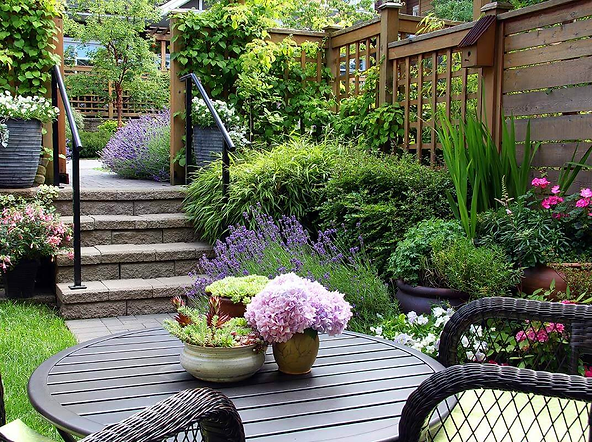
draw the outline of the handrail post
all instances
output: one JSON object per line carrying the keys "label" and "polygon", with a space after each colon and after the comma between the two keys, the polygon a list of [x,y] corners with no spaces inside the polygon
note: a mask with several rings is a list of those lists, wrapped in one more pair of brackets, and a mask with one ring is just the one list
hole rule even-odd
{"label": "handrail post", "polygon": [[193,85],[191,76],[185,79],[186,90],[185,97],[185,114],[186,125],[185,129],[186,143],[186,153],[185,176],[185,184],[188,184],[189,180],[190,165],[192,164],[193,136],[192,111],[192,89]]}
{"label": "handrail post", "polygon": [[224,141],[222,156],[222,190],[223,202],[226,204],[228,201],[228,191],[230,178],[230,174],[229,169],[230,163],[227,143]]}
{"label": "handrail post", "polygon": [[[53,166],[53,185],[59,188],[60,182],[59,153],[59,122],[57,118],[52,122],[52,132],[53,154],[52,162]],[[58,85],[55,70],[52,70],[51,75],[51,98],[53,108],[58,107]]]}

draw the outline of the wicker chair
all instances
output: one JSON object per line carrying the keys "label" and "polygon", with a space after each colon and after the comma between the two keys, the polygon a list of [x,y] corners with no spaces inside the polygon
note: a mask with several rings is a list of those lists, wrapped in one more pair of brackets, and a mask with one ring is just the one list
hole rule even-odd
{"label": "wicker chair", "polygon": [[[592,441],[590,405],[592,401],[592,379],[577,375],[582,357],[592,354],[592,306],[532,301],[509,298],[485,298],[470,303],[460,308],[445,326],[440,342],[440,362],[448,368],[431,376],[410,396],[403,410],[399,427],[401,442],[430,441],[473,441],[477,442],[526,441]],[[428,422],[443,422],[429,428]]]}
{"label": "wicker chair", "polygon": [[[199,434],[204,442],[243,442],[245,438],[241,419],[236,409],[231,401],[221,393],[209,388],[196,389],[183,391],[157,403],[118,423],[106,426],[103,430],[84,438],[79,442],[137,442],[188,441],[199,440]],[[0,376],[0,428],[5,424],[5,417],[2,382]],[[0,433],[0,442],[27,442],[23,440],[12,441]]]}

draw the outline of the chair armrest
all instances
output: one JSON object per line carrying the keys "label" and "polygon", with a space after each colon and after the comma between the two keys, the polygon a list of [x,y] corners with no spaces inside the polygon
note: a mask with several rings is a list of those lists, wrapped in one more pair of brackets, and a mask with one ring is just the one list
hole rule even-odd
{"label": "chair armrest", "polygon": [[566,304],[554,302],[544,302],[506,297],[490,297],[476,300],[460,307],[445,326],[440,338],[439,353],[439,361],[445,366],[451,366],[468,362],[458,355],[459,344],[464,334],[468,332],[473,325],[481,325],[485,321],[491,319],[513,321],[533,321],[559,323],[564,325],[569,335],[569,344],[571,348],[570,370],[575,373],[577,365],[577,360],[580,353],[592,353],[592,305]]}
{"label": "chair armrest", "polygon": [[118,423],[109,425],[102,430],[86,437],[80,442],[159,442],[186,432],[195,436],[201,431],[204,442],[243,442],[245,438],[242,422],[238,413],[232,402],[223,394],[209,388],[199,388],[201,389],[185,390],[159,402],[148,408],[129,417]]}
{"label": "chair armrest", "polygon": [[506,391],[539,395],[561,399],[567,399],[592,403],[592,379],[580,376],[521,369],[509,366],[501,366],[493,364],[467,364],[449,367],[433,375],[422,383],[409,397],[403,409],[399,426],[400,442],[419,442],[428,420],[439,404],[454,395],[465,391],[481,389]]}

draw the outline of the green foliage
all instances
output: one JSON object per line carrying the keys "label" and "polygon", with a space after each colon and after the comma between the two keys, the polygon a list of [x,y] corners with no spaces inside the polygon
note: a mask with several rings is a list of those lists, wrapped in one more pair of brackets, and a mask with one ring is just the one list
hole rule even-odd
{"label": "green foliage", "polygon": [[64,349],[76,344],[76,340],[65,324],[63,319],[56,315],[53,310],[45,306],[3,301],[0,305],[0,321],[2,332],[0,336],[0,371],[4,385],[7,417],[8,422],[19,419],[39,433],[55,440],[61,439],[55,428],[36,411],[30,404],[27,393],[27,385],[30,377],[35,369],[45,360]]}
{"label": "green foliage", "polygon": [[447,238],[456,238],[461,237],[463,233],[461,228],[457,221],[447,221],[439,219],[432,219],[420,222],[417,226],[410,228],[405,235],[403,240],[397,243],[395,250],[389,260],[389,272],[394,278],[403,280],[407,284],[418,285],[423,278],[424,263],[432,253],[433,244]]}
{"label": "green foliage", "polygon": [[434,217],[452,217],[446,201],[442,196],[448,191],[453,191],[450,179],[444,171],[432,169],[421,165],[409,156],[386,156],[378,157],[359,150],[353,150],[340,157],[335,173],[327,184],[320,210],[321,221],[324,227],[345,225],[348,244],[354,246],[360,234],[363,238],[367,252],[380,274],[385,275],[388,258],[409,227],[415,225],[422,220]]}
{"label": "green foliage", "polygon": [[[70,87],[75,89],[77,80],[84,87],[85,93],[92,92],[103,94],[107,84],[111,82],[114,95],[105,97],[116,104],[118,123],[122,125],[124,90],[132,90],[143,82],[143,77],[157,76],[156,57],[150,50],[150,42],[145,36],[146,23],[156,23],[161,17],[154,3],[149,0],[106,0],[99,2],[92,0],[78,0],[72,10],[72,18],[65,21],[66,32],[83,43],[98,42],[101,46],[91,54],[93,70],[91,75],[79,75],[77,79],[70,79]],[[148,85],[147,90],[155,87]]]}
{"label": "green foliage", "polygon": [[366,78],[360,95],[347,98],[340,101],[339,113],[335,121],[335,131],[337,135],[349,139],[357,139],[360,145],[373,152],[389,149],[391,141],[396,143],[403,133],[403,124],[404,114],[398,103],[392,104],[387,103],[377,107],[377,92],[379,73],[378,67],[372,67],[365,72]]}
{"label": "green foliage", "polygon": [[269,281],[269,279],[265,276],[252,274],[247,276],[237,277],[229,276],[214,282],[205,288],[206,292],[213,296],[230,298],[233,303],[241,303],[246,304],[250,303],[251,298],[263,290]]}
{"label": "green foliage", "polygon": [[233,88],[239,73],[242,69],[242,62],[239,56],[246,52],[248,43],[256,39],[265,38],[267,34],[266,29],[272,27],[272,22],[267,16],[267,10],[265,6],[260,4],[244,4],[224,0],[214,4],[211,8],[203,12],[187,12],[173,17],[177,21],[174,25],[180,33],[179,37],[182,49],[171,56],[181,64],[183,74],[194,72],[209,91],[212,98],[229,98],[231,102],[235,101],[233,95]]}
{"label": "green foliage", "polygon": [[[320,134],[323,127],[330,125],[333,118],[329,69],[321,66],[321,78],[318,79],[316,58],[324,51],[322,43],[306,42],[300,46],[290,37],[278,43],[259,39],[247,44],[247,50],[240,58],[242,69],[238,76],[237,87],[237,94],[243,109],[243,113],[250,123],[252,133],[258,138],[268,141],[291,132],[299,127],[301,132],[311,134]],[[302,66],[300,59],[302,52],[315,62],[307,62]]]}
{"label": "green foliage", "polygon": [[512,199],[526,194],[530,179],[531,165],[540,144],[532,145],[530,138],[530,122],[527,126],[522,161],[519,165],[517,158],[517,143],[515,137],[514,118],[510,119],[509,126],[504,123],[502,142],[499,150],[495,144],[485,124],[469,114],[465,120],[454,126],[447,117],[441,117],[441,128],[437,131],[442,146],[445,163],[451,175],[456,191],[456,200],[451,194],[447,195],[453,212],[460,221],[468,237],[472,239],[476,233],[478,213],[497,206],[498,202],[504,195],[504,190]]}
{"label": "green foliage", "polygon": [[252,207],[258,207],[261,212],[278,218],[282,215],[294,215],[309,226],[316,225],[317,216],[316,207],[320,204],[324,188],[334,167],[335,162],[342,149],[330,142],[313,143],[305,139],[294,139],[269,151],[250,150],[232,159],[230,169],[230,186],[227,204],[222,198],[221,185],[221,161],[215,161],[195,174],[189,187],[184,207],[186,213],[204,240],[213,242],[222,237],[229,225],[243,223],[243,213],[252,211]]}
{"label": "green foliage", "polygon": [[87,131],[83,131],[79,132],[82,146],[80,153],[80,158],[97,158],[119,126],[116,121],[107,120],[97,127],[97,131],[93,132]]}
{"label": "green foliage", "polygon": [[53,18],[61,15],[63,5],[57,0],[5,0],[0,6],[0,91],[7,90],[13,94],[26,95],[45,95],[50,79],[50,69],[60,62],[59,56],[51,52],[55,47],[55,38],[57,31]]}
{"label": "green foliage", "polygon": [[374,2],[371,0],[364,0],[353,2],[346,0],[324,0],[316,2],[312,2],[308,0],[277,0],[271,2],[275,13],[274,17],[279,19],[283,27],[298,29],[321,30],[327,26],[337,26],[347,27],[352,25],[361,21],[369,20],[377,16],[374,7]]}
{"label": "green foliage", "polygon": [[473,21],[473,0],[433,0],[432,5],[434,9],[434,15],[439,18],[460,21]]}

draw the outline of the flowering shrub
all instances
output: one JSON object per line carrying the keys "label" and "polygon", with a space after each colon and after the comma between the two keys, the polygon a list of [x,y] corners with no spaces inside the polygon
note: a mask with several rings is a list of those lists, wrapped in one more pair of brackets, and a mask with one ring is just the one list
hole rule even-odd
{"label": "flowering shrub", "polygon": [[[241,121],[241,119],[234,106],[230,106],[226,102],[219,100],[213,100],[213,105],[221,120],[227,129],[232,140],[238,146],[245,146],[248,142],[245,135],[246,131]],[[195,97],[192,101],[192,119],[193,125],[203,128],[215,127],[214,119],[205,102],[201,97]]]}
{"label": "flowering shrub", "polygon": [[205,287],[212,282],[229,276],[264,275],[272,279],[279,275],[291,272],[321,284],[330,291],[338,291],[345,294],[345,298],[352,306],[354,316],[350,322],[350,329],[361,332],[368,332],[370,327],[376,322],[378,312],[388,318],[396,312],[395,306],[389,295],[387,287],[380,279],[359,246],[344,251],[337,243],[335,230],[328,230],[320,233],[314,241],[300,223],[293,217],[283,217],[276,221],[271,217],[257,212],[252,220],[255,227],[251,229],[244,226],[231,226],[229,236],[223,241],[217,241],[214,246],[215,258],[209,259],[204,255],[198,263],[199,275],[195,275],[196,281],[190,293],[198,302],[204,293]]}
{"label": "flowering shrub", "polygon": [[350,304],[344,300],[344,295],[336,291],[330,292],[317,282],[301,278],[293,273],[289,273],[275,278],[258,294],[252,299],[245,312],[245,318],[252,327],[256,328],[263,338],[269,343],[282,343],[288,341],[294,334],[303,332],[307,329],[312,329],[318,332],[333,335],[342,333],[352,315]]}
{"label": "flowering shrub", "polygon": [[151,179],[158,181],[167,181],[169,177],[169,148],[170,126],[170,113],[166,111],[156,115],[147,115],[131,121],[113,135],[101,153],[100,158],[106,168],[126,178]]}
{"label": "flowering shrub", "polygon": [[408,346],[424,353],[432,357],[437,357],[440,335],[445,325],[454,313],[452,308],[445,309],[439,306],[433,306],[431,315],[418,315],[414,311],[383,321],[380,325],[370,328],[374,335],[380,337],[391,340],[399,344]]}
{"label": "flowering shrub", "polygon": [[0,218],[0,268],[5,272],[22,260],[31,260],[46,256],[54,256],[71,241],[71,230],[59,221],[59,216],[43,206],[39,201],[33,201],[3,208]]}

